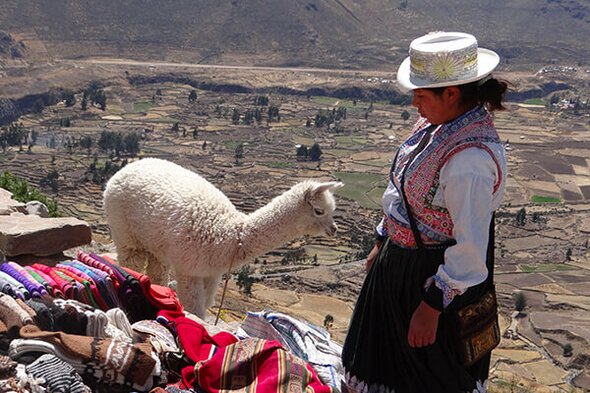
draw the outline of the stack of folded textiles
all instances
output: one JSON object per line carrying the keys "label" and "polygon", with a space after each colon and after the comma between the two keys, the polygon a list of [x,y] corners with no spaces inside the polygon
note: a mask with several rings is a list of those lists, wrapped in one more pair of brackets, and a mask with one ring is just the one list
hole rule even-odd
{"label": "stack of folded textiles", "polygon": [[[209,334],[215,329],[185,312],[174,291],[169,288],[152,284],[148,276],[120,266],[111,258],[79,251],[76,259],[49,266],[37,263],[27,266],[8,261],[0,265],[0,391],[29,392],[211,392],[249,389],[254,392],[292,388],[317,393],[338,391],[337,365],[326,365],[326,360],[339,362],[339,356],[321,359],[305,355],[306,348],[295,348],[285,339],[276,341],[278,337],[237,336],[227,331]],[[319,328],[317,335],[323,346],[330,339],[326,332]]]}

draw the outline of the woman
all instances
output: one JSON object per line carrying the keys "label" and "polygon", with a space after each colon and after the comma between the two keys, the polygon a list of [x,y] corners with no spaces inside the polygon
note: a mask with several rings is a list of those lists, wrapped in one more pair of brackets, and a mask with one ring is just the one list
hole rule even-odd
{"label": "woman", "polygon": [[490,353],[467,368],[461,360],[453,337],[454,331],[449,311],[479,299],[493,264],[493,211],[500,206],[504,189],[506,161],[504,149],[493,124],[490,112],[503,109],[502,99],[508,85],[492,77],[491,73],[499,63],[498,54],[478,47],[476,39],[470,34],[438,32],[415,39],[410,45],[410,53],[398,70],[398,84],[413,91],[412,105],[416,107],[420,115],[411,135],[400,147],[391,169],[389,185],[383,196],[384,217],[377,229],[377,243],[367,259],[367,275],[353,314],[342,356],[347,375],[342,390],[352,392],[484,392],[489,369]]}

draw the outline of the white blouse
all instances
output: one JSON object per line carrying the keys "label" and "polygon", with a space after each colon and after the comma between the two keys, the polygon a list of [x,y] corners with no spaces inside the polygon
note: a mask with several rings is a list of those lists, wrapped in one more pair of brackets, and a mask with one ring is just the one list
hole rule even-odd
{"label": "white blouse", "polygon": [[[506,157],[503,145],[496,143],[486,143],[497,159],[503,174],[500,186],[494,194],[493,189],[500,175],[495,162],[486,150],[475,147],[470,147],[456,154],[442,167],[439,178],[440,186],[432,203],[448,210],[454,225],[452,234],[457,243],[445,251],[445,263],[440,265],[433,281],[446,294],[443,298],[445,308],[454,296],[449,297],[449,290],[455,294],[462,294],[467,289],[484,281],[487,277],[486,258],[489,233],[489,224],[492,214],[501,204],[506,181]],[[388,214],[409,225],[406,219],[398,214],[395,207],[404,200],[390,180],[388,187],[383,196],[383,208]],[[376,229],[382,235],[386,235],[383,219]]]}

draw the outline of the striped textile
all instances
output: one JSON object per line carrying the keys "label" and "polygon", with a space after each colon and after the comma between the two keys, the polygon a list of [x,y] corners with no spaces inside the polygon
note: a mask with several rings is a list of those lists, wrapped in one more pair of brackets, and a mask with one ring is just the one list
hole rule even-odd
{"label": "striped textile", "polygon": [[231,345],[219,349],[210,359],[195,363],[195,372],[197,380],[196,385],[202,390],[212,393],[230,392],[243,393],[332,393],[332,388],[322,383],[312,368],[306,362],[283,349],[278,342],[261,339],[250,338],[239,341]]}

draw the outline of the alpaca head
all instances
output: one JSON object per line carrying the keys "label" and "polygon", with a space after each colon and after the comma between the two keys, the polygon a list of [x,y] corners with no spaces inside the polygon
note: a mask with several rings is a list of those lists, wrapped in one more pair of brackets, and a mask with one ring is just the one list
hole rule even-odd
{"label": "alpaca head", "polygon": [[336,206],[331,190],[337,188],[342,187],[344,183],[338,182],[327,182],[321,183],[313,181],[303,182],[304,188],[304,210],[301,215],[302,228],[305,233],[310,235],[323,234],[330,236],[334,236],[337,231],[337,227],[334,221],[333,214]]}

